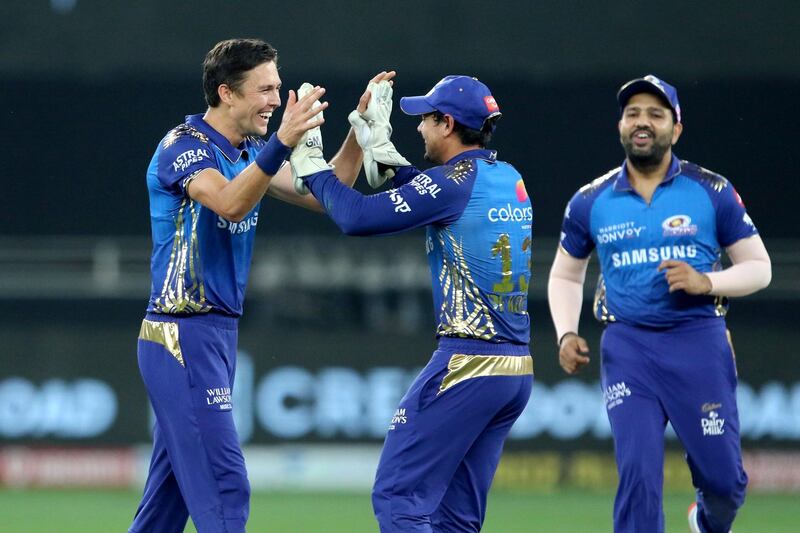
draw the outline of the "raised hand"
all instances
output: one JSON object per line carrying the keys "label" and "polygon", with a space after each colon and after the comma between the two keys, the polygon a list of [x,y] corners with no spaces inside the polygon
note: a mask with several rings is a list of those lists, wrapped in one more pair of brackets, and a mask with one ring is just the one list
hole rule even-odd
{"label": "raised hand", "polygon": [[295,91],[290,90],[280,127],[277,132],[277,137],[285,146],[294,147],[306,131],[319,126],[325,122],[320,112],[329,106],[327,102],[318,102],[325,92],[324,88],[317,86],[306,94],[298,99]]}

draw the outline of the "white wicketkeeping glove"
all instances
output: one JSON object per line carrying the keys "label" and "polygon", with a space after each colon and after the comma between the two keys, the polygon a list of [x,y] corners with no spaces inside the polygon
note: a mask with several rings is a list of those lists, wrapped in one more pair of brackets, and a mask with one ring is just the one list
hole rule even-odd
{"label": "white wicketkeeping glove", "polygon": [[[289,159],[294,183],[294,188],[299,194],[304,195],[310,192],[302,178],[321,171],[333,169],[333,166],[327,163],[323,154],[323,144],[320,126],[317,126],[306,131],[293,149]],[[314,86],[307,82],[302,84],[297,93],[298,100],[313,90]],[[322,118],[324,112],[320,111],[313,119]],[[321,103],[317,101],[313,104],[312,109],[319,107]]]}
{"label": "white wicketkeeping glove", "polygon": [[[387,180],[395,175],[395,167],[411,165],[396,149],[390,140],[392,129],[390,122],[393,89],[388,81],[384,80],[378,83],[371,82],[368,87],[371,93],[371,97],[366,110],[362,115],[355,110],[349,114],[348,119],[354,129],[357,141],[363,152],[365,173],[368,183],[374,188],[378,188]],[[379,169],[378,162],[391,168]]]}

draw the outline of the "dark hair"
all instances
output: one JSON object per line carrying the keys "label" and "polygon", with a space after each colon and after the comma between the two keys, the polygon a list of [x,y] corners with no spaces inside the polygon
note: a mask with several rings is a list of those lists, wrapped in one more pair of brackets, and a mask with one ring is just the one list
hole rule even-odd
{"label": "dark hair", "polygon": [[218,43],[207,53],[203,63],[203,86],[206,103],[211,107],[217,107],[220,103],[220,98],[218,92],[218,87],[223,84],[236,91],[243,83],[246,72],[264,63],[271,62],[277,62],[277,50],[266,42],[256,39],[229,39]]}
{"label": "dark hair", "polygon": [[[454,120],[454,131],[458,136],[462,144],[469,146],[472,145],[477,145],[484,149],[488,145],[491,140],[496,122],[501,117],[497,116],[488,118],[485,122],[481,130],[472,129]],[[432,113],[426,114],[431,116],[436,123],[441,123],[444,119],[444,114],[438,111],[433,111]]]}

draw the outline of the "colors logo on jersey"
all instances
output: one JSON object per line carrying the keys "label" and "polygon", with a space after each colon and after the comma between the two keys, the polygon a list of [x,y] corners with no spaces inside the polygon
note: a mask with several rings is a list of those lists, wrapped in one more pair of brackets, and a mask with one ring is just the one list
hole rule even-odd
{"label": "colors logo on jersey", "polygon": [[525,202],[529,197],[524,183],[522,179],[519,179],[516,184],[516,195],[519,202]]}
{"label": "colors logo on jersey", "polygon": [[687,215],[680,214],[669,217],[662,222],[663,234],[664,237],[671,237],[696,235],[698,230],[697,226],[691,223],[691,218]]}
{"label": "colors logo on jersey", "polygon": [[495,207],[489,209],[487,215],[491,222],[506,222],[510,221],[519,222],[532,222],[533,216],[532,211],[532,207],[512,207],[509,203],[508,205],[499,208]]}

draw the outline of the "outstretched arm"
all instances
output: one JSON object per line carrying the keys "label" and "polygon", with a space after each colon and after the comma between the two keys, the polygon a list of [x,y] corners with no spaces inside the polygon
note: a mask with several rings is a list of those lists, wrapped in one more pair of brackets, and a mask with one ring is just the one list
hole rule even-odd
{"label": "outstretched arm", "polygon": [[[363,153],[356,140],[355,133],[351,127],[339,150],[329,162],[335,167],[335,173],[343,183],[350,187],[354,184],[359,174],[363,160]],[[292,174],[289,165],[284,165],[278,174],[274,176],[272,182],[267,191],[268,195],[285,202],[318,212],[325,212],[317,200],[312,195],[301,195],[296,191]],[[396,75],[396,71],[382,71],[371,79],[370,83],[376,83],[385,79],[391,83],[392,78]],[[360,97],[357,109],[361,112],[365,111],[371,96],[367,88]]]}

